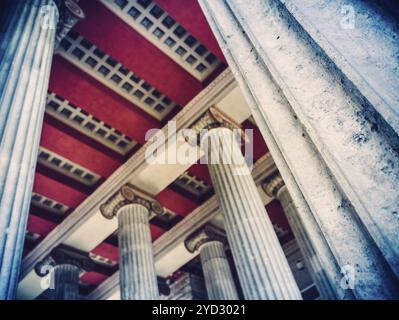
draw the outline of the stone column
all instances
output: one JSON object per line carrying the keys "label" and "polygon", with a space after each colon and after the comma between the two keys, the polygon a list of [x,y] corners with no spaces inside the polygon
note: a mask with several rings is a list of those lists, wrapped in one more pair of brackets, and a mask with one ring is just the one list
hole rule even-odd
{"label": "stone column", "polygon": [[[46,284],[51,291],[50,296],[52,300],[78,300],[80,296],[79,293],[79,277],[81,272],[84,271],[88,272],[93,270],[95,265],[94,261],[90,258],[89,253],[78,250],[61,244],[52,250],[49,256],[35,266],[35,270],[38,275],[42,277],[47,276],[49,281]],[[41,285],[45,285],[42,282]]]}
{"label": "stone column", "polygon": [[151,236],[149,224],[149,218],[154,215],[163,213],[163,209],[158,202],[129,184],[126,184],[101,207],[101,212],[105,217],[110,219],[116,216],[118,217],[119,235],[119,263],[121,300],[154,300],[159,298],[159,294],[155,269]]}
{"label": "stone column", "polygon": [[[0,134],[1,138],[0,153],[0,299],[13,299],[16,291],[27,220],[31,192],[42,120],[44,112],[46,94],[53,49],[55,30],[41,27],[41,8],[46,5],[51,5],[52,0],[22,1],[7,1],[4,25],[1,26],[4,31],[0,48]],[[57,11],[56,7],[52,6],[52,10]],[[55,15],[53,23],[57,23]]]}
{"label": "stone column", "polygon": [[228,261],[224,249],[224,239],[216,230],[209,225],[194,233],[185,242],[186,247],[189,252],[193,253],[199,249],[201,261],[207,292],[209,300],[238,300],[238,295]]}
{"label": "stone column", "polygon": [[[312,22],[304,24],[305,20],[293,15],[301,14],[303,10],[292,11],[287,3],[293,1],[263,0],[246,1],[240,0],[214,1],[200,0],[201,6],[207,18],[251,109],[252,113],[296,205],[302,221],[315,248],[329,275],[334,277],[335,288],[342,287],[338,296],[359,299],[397,299],[399,266],[398,251],[398,187],[399,172],[390,169],[398,166],[397,148],[398,138],[375,110],[382,106],[380,102],[369,104],[370,98],[361,99],[359,80],[368,86],[373,83],[363,80],[376,74],[378,81],[374,82],[375,92],[381,93],[380,84],[386,73],[396,69],[396,60],[391,68],[381,68],[379,64],[368,64],[364,61],[379,61],[378,52],[363,50],[359,39],[366,39],[369,47],[370,27],[380,34],[374,40],[384,45],[387,39],[380,35],[385,20],[380,17],[377,24],[369,23],[370,16],[375,17],[379,14],[356,15],[356,33],[352,33],[351,45],[344,48],[344,53],[362,52],[363,56],[340,60],[348,67],[355,64],[374,68],[373,73],[361,67],[355,69],[365,72],[365,78],[352,72],[348,82],[348,69],[336,69],[340,55],[326,53],[320,40],[331,49],[342,45],[343,34],[348,34],[348,30],[336,28],[337,33],[333,35],[329,32],[341,17],[335,14],[338,1],[331,2],[333,6],[307,6],[317,11]],[[315,27],[318,23],[329,24],[325,34]],[[320,19],[321,11],[330,11],[330,19]],[[304,26],[313,28],[311,35],[305,31]],[[339,42],[331,41],[331,36],[337,38]],[[390,50],[383,52],[395,52],[393,45]],[[360,17],[365,21],[358,24]],[[399,91],[387,89],[390,93]],[[356,46],[356,51],[348,49]]]}
{"label": "stone column", "polygon": [[275,172],[272,176],[268,177],[263,185],[263,188],[270,197],[274,197],[278,199],[282,205],[283,209],[293,233],[296,239],[310,274],[320,294],[320,299],[337,299],[335,291],[331,282],[323,268],[322,264],[304,227],[291,197],[279,173]]}
{"label": "stone column", "polygon": [[80,270],[78,266],[71,264],[61,264],[55,266],[53,271],[54,283],[54,293],[52,296],[53,300],[79,300],[79,276]]}
{"label": "stone column", "polygon": [[[194,130],[187,133],[187,140],[194,144],[200,138],[201,147],[207,156],[208,167],[217,196],[219,200],[224,217],[226,232],[245,297],[247,299],[301,299],[300,293],[270,220],[267,214],[253,179],[234,135],[233,128],[240,130],[238,126],[226,116],[213,107],[190,129]],[[204,135],[202,129],[209,129]]]}
{"label": "stone column", "polygon": [[2,37],[0,45],[0,145],[0,293],[0,299],[14,299],[17,286],[27,220],[39,141],[45,106],[46,97],[58,18],[58,9],[52,0],[9,0],[2,4],[2,22],[0,26]]}

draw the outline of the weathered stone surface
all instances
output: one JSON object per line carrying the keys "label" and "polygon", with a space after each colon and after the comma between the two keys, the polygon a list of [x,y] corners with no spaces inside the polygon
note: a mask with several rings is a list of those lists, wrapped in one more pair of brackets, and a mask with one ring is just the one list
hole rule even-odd
{"label": "weathered stone surface", "polygon": [[70,264],[60,264],[56,266],[55,265],[52,276],[54,277],[54,289],[51,296],[53,300],[79,300],[79,274],[80,270],[78,266]]}
{"label": "weathered stone surface", "polygon": [[[380,253],[395,267],[397,259],[393,253],[398,247],[394,236],[397,222],[385,223],[392,220],[389,207],[397,205],[394,183],[395,177],[376,168],[375,164],[389,164],[396,157],[384,130],[380,132],[372,131],[367,112],[363,113],[356,97],[350,95],[338,79],[339,73],[335,71],[313,46],[311,42],[277,1],[256,1],[248,3],[241,1],[227,1],[227,5],[218,2],[202,1],[202,5],[232,68],[252,108],[254,117],[257,122],[280,171],[298,207],[303,222],[320,257],[339,287],[340,267],[349,266],[353,267],[356,284],[351,292],[359,299],[397,297],[398,291],[395,277]],[[353,139],[351,128],[359,128],[358,116],[366,121],[359,124],[372,138],[359,143],[358,139]],[[326,109],[322,98],[332,94],[336,99]],[[372,224],[365,211],[366,203],[370,203],[368,209],[375,208]],[[378,246],[368,237],[371,232]],[[316,94],[319,90],[324,91],[322,95]],[[353,116],[353,110],[361,111]],[[381,221],[376,218],[382,213]],[[377,203],[384,207],[376,208]]]}
{"label": "weathered stone surface", "polygon": [[188,237],[185,242],[185,245],[188,251],[193,253],[199,249],[201,259],[201,263],[204,275],[208,296],[210,300],[237,300],[238,296],[234,281],[224,249],[226,241],[224,232],[209,224],[198,230]]}
{"label": "weathered stone surface", "polygon": [[[42,8],[53,4],[51,0],[6,1],[2,8],[6,11],[2,12],[4,18],[1,22],[2,37],[0,45],[0,135],[1,139],[0,148],[0,277],[0,299],[13,299],[16,292],[28,215],[39,141],[44,113],[45,103],[54,44],[55,31],[51,28],[44,28],[42,22]],[[56,26],[57,20],[52,21]]]}
{"label": "weathered stone surface", "polygon": [[117,214],[118,218],[119,231],[118,235],[119,239],[120,273],[120,287],[122,300],[151,300],[159,298],[159,294],[155,270],[151,236],[148,219],[149,215],[149,211],[145,206],[135,203],[133,204],[128,204],[119,209]]}
{"label": "weathered stone surface", "polygon": [[269,218],[266,212],[253,179],[241,153],[240,148],[231,130],[226,128],[216,128],[209,131],[202,139],[208,139],[207,145],[209,154],[208,159],[214,157],[224,160],[223,153],[229,152],[231,159],[231,164],[223,163],[208,164],[208,166],[216,194],[219,199],[224,217],[227,236],[243,290],[246,299],[301,299],[301,296]]}
{"label": "weathered stone surface", "polygon": [[272,176],[267,178],[263,186],[267,194],[278,199],[282,206],[292,231],[298,243],[301,252],[303,256],[311,277],[315,283],[320,295],[320,299],[333,299],[337,298],[335,288],[333,288],[334,283],[329,278],[324,269],[322,264],[304,227],[292,199],[284,182],[278,172],[275,172]]}
{"label": "weathered stone surface", "polygon": [[224,249],[224,244],[219,241],[211,241],[202,245],[200,249],[200,255],[208,296],[210,300],[238,300],[238,296],[234,281],[226,255]]}

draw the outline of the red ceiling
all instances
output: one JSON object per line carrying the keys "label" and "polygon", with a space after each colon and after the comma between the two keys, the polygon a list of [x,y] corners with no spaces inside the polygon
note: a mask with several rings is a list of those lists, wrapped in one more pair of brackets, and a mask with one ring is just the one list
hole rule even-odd
{"label": "red ceiling", "polygon": [[[149,42],[141,36],[98,1],[84,0],[81,4],[86,13],[87,17],[76,26],[76,30],[82,35],[123,64],[142,78],[178,103],[183,106],[189,102],[202,88],[202,84],[177,64]],[[105,21],[108,23],[99,23],[99,21]]]}
{"label": "red ceiling", "polygon": [[176,20],[221,60],[226,62],[225,58],[213,34],[205,17],[202,13],[202,10],[199,5],[197,0],[158,0],[157,3]]}
{"label": "red ceiling", "polygon": [[111,260],[114,261],[118,261],[118,248],[106,242],[102,242],[104,243],[99,244],[96,248],[92,250],[92,253],[96,254]]}
{"label": "red ceiling", "polygon": [[97,272],[91,271],[92,272],[87,272],[82,275],[80,279],[83,282],[94,285],[98,285],[108,278],[108,276]]}
{"label": "red ceiling", "polygon": [[[182,106],[186,104],[202,89],[204,85],[137,33],[98,1],[82,0],[78,3],[85,10],[86,18],[75,27],[79,33]],[[145,133],[151,128],[159,128],[163,125],[133,104],[106,87],[59,56],[55,56],[52,67],[49,90],[66,99],[135,140],[142,146],[145,142]],[[105,178],[109,177],[126,159],[117,156],[106,147],[96,147],[96,143],[91,143],[90,138],[81,139],[73,130],[49,117],[45,117],[42,134],[41,145]],[[157,3],[210,50],[225,62],[225,60],[217,43],[196,0],[158,0]],[[72,209],[76,208],[88,195],[65,183],[57,181],[49,175],[36,172],[33,191],[66,205]],[[186,216],[199,206],[196,202],[168,187],[157,195],[157,199],[164,206],[182,217]],[[35,215],[35,209],[32,208],[27,230],[45,237],[57,224]],[[259,132],[248,120],[243,127],[254,129],[254,158],[258,159],[267,152],[267,148]],[[114,261],[118,261],[118,251],[116,247],[104,241],[91,252]],[[206,165],[195,164],[189,169],[189,173],[211,185],[211,181]],[[281,207],[271,202],[267,209],[272,220],[283,227],[286,223],[281,216]],[[93,272],[83,274],[81,281],[97,285],[106,279],[105,275]],[[151,224],[151,239],[155,240],[166,231],[161,228]]]}
{"label": "red ceiling", "polygon": [[76,208],[87,196],[87,195],[77,190],[41,174],[36,171],[34,183],[33,191],[49,198],[57,201],[72,208]]}
{"label": "red ceiling", "polygon": [[55,127],[45,122],[44,121],[40,145],[77,164],[103,177],[107,177],[113,173],[121,164],[120,162],[86,144],[85,144]]}
{"label": "red ceiling", "polygon": [[274,199],[266,206],[266,210],[273,224],[275,224],[282,228],[286,230],[290,230],[290,228],[282,207],[279,201],[275,199]]}
{"label": "red ceiling", "polygon": [[171,188],[167,188],[157,194],[156,199],[165,207],[178,214],[178,215],[185,216],[192,212],[198,205],[193,201],[172,190]]}
{"label": "red ceiling", "polygon": [[159,122],[131,103],[98,82],[93,78],[72,65],[59,56],[55,56],[53,63],[50,81],[49,90],[54,92],[60,96],[81,108],[120,131],[141,144],[145,142],[145,133],[152,128],[160,128]]}
{"label": "red ceiling", "polygon": [[43,237],[47,236],[47,234],[55,228],[57,224],[53,222],[47,220],[36,216],[34,211],[32,212],[31,210],[31,213],[29,217],[27,229],[31,232],[37,234],[41,235]]}

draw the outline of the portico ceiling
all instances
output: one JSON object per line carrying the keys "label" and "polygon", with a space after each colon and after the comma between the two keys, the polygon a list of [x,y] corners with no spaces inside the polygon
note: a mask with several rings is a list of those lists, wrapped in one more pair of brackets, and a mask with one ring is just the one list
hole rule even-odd
{"label": "portico ceiling", "polygon": [[[159,246],[173,236],[167,236],[175,227],[213,199],[212,183],[205,165],[194,162],[186,165],[151,165],[145,162],[146,131],[156,128],[166,130],[167,122],[172,119],[176,121],[178,129],[187,127],[212,105],[216,105],[244,127],[254,129],[254,160],[264,159],[268,150],[256,126],[249,120],[250,112],[227,66],[226,61],[206,21],[196,0],[81,0],[79,3],[87,17],[78,23],[63,42],[53,60],[46,112],[42,132],[34,185],[18,297],[34,299],[41,294],[40,281],[33,269],[57,244],[64,244],[90,253],[93,259],[113,270],[108,273],[97,270],[80,275],[82,284],[94,290],[117,270],[117,220],[107,220],[99,213],[99,206],[124,183],[129,182],[152,195],[166,208],[166,215],[150,220],[152,239]],[[188,258],[183,254],[172,264],[176,250],[167,258],[157,262],[158,275],[165,277],[177,270]],[[273,222],[288,228],[281,220],[280,208],[265,198]]]}

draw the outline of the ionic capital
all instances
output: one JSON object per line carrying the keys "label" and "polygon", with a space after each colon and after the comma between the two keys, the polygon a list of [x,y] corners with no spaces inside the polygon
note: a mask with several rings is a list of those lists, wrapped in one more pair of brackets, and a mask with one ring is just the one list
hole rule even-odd
{"label": "ionic capital", "polygon": [[245,141],[245,134],[242,129],[240,125],[216,107],[211,107],[188,129],[184,134],[186,141],[192,145],[200,145],[201,136],[201,132],[223,127],[232,130],[239,130],[241,135],[242,140]]}
{"label": "ionic capital", "polygon": [[77,3],[80,0],[55,0],[56,6],[58,7],[59,17],[59,21],[57,27],[55,43],[55,49],[57,49],[62,40],[68,33],[76,24],[80,20],[84,19],[85,15],[83,11]]}
{"label": "ionic capital", "polygon": [[50,269],[58,265],[67,264],[74,265],[83,270],[88,271],[86,272],[94,270],[95,262],[90,258],[89,253],[73,248],[63,245],[59,245],[51,251],[49,255],[35,266],[35,270],[38,275],[42,277],[49,273]]}
{"label": "ionic capital", "polygon": [[277,171],[272,174],[272,175],[265,179],[266,180],[262,183],[262,187],[268,196],[273,197],[277,197],[278,192],[285,184],[281,176],[278,171]]}
{"label": "ionic capital", "polygon": [[185,246],[187,250],[191,253],[193,253],[197,250],[204,244],[211,241],[219,241],[225,244],[226,242],[226,238],[223,232],[217,228],[211,225],[206,225],[189,236],[185,241]]}
{"label": "ionic capital", "polygon": [[128,183],[120,188],[120,190],[110,197],[105,203],[100,206],[100,210],[102,214],[105,218],[110,219],[117,215],[119,209],[120,209],[124,206],[132,204],[138,204],[143,206],[147,208],[149,213],[149,218],[150,218],[156,215],[163,215],[164,209],[159,202],[149,195]]}

